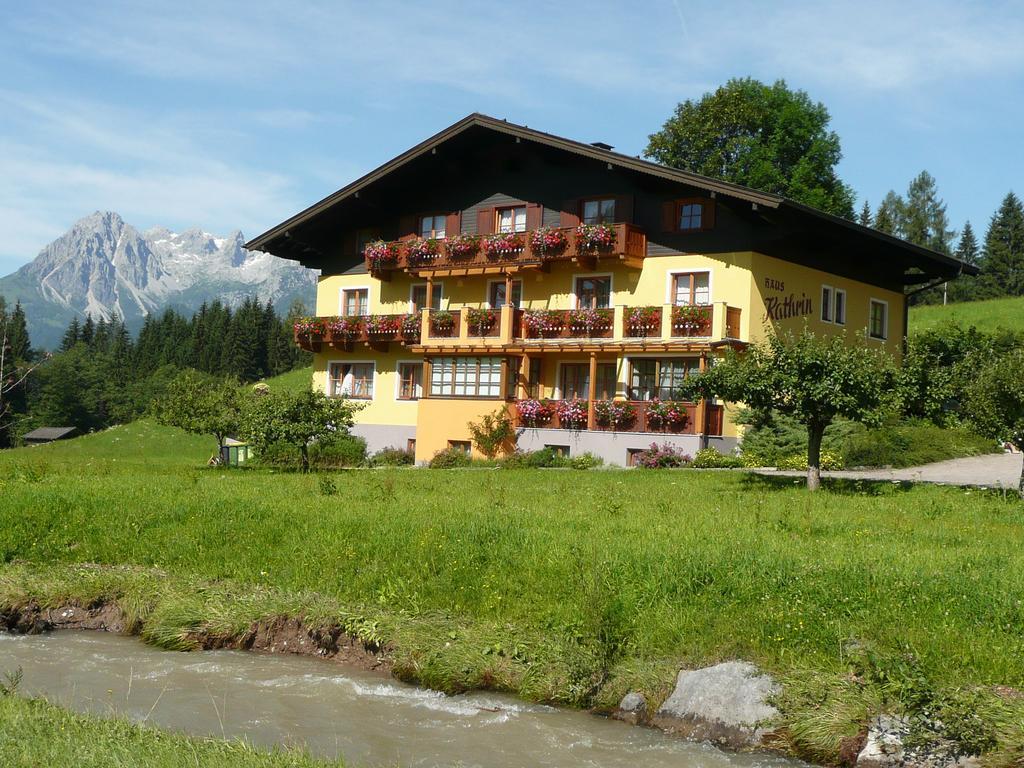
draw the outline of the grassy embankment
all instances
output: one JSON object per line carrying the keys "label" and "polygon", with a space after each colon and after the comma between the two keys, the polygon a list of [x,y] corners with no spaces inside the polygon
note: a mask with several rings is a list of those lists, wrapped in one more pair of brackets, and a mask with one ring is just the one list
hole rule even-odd
{"label": "grassy embankment", "polygon": [[0,753],[3,765],[9,768],[34,768],[38,766],[75,766],[79,768],[108,768],[112,766],[156,768],[179,768],[184,765],[199,768],[219,768],[226,766],[247,768],[340,768],[344,763],[314,760],[304,753],[294,750],[271,752],[260,750],[240,742],[190,738],[116,720],[74,714],[43,701],[0,696]]}
{"label": "grassy embankment", "polygon": [[981,301],[957,303],[946,305],[924,305],[911,307],[910,312],[909,326],[911,334],[918,331],[930,330],[948,323],[958,324],[965,327],[976,326],[979,330],[992,331],[1003,329],[1024,332],[1024,297],[1014,297]]}
{"label": "grassy embankment", "polygon": [[[1004,761],[1024,755],[1022,700],[999,698],[992,686],[1024,687],[1024,504],[1000,495],[933,487],[851,486],[809,496],[797,483],[777,484],[737,473],[381,470],[336,473],[329,483],[310,475],[202,468],[211,443],[144,421],[67,442],[0,455],[0,607],[38,599],[45,603],[116,601],[152,643],[174,648],[194,647],[196,633],[238,636],[260,617],[298,615],[389,644],[398,676],[444,690],[493,687],[529,698],[598,708],[613,706],[628,689],[644,690],[657,703],[672,685],[675,669],[731,658],[751,659],[784,681],[783,710],[789,749],[814,759],[835,760],[840,738],[854,735],[877,710],[939,713],[945,731],[970,749],[1004,750]],[[80,568],[82,562],[134,568]]]}

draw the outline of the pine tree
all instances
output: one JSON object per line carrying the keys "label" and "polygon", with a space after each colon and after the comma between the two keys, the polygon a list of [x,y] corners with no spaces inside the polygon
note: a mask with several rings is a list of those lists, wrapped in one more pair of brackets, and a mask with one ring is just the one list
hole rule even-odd
{"label": "pine tree", "polygon": [[902,212],[904,205],[902,198],[891,189],[883,199],[876,212],[873,225],[876,230],[889,234],[898,236],[899,224],[902,218]]}
{"label": "pine tree", "polygon": [[68,351],[77,343],[81,340],[81,328],[77,317],[73,317],[69,325],[64,334],[60,347],[61,351]]}
{"label": "pine tree", "polygon": [[80,337],[80,340],[88,346],[92,345],[95,332],[95,324],[91,316],[91,313],[87,313],[85,322],[82,325]]}
{"label": "pine tree", "polygon": [[923,171],[910,182],[906,196],[900,209],[900,215],[897,221],[896,234],[910,242],[948,255],[952,250],[952,242],[956,232],[950,231],[945,202],[939,196],[935,179],[927,171]]}
{"label": "pine tree", "polygon": [[858,218],[858,223],[866,227],[872,226],[872,215],[870,205],[867,199],[865,200]]}
{"label": "pine tree", "polygon": [[34,352],[32,348],[28,330],[26,317],[20,301],[17,301],[8,321],[7,331],[8,339],[14,361],[29,362],[34,359]]}
{"label": "pine tree", "polygon": [[[977,276],[963,275],[948,285],[947,296],[949,301],[968,301],[982,298],[984,292]],[[971,223],[966,221],[955,252],[956,258],[967,264],[977,266],[979,262],[980,250]]]}
{"label": "pine tree", "polygon": [[980,252],[978,243],[974,234],[972,226],[969,220],[965,224],[955,254],[958,259],[963,262],[972,265],[978,265]]}
{"label": "pine tree", "polygon": [[1024,207],[1018,197],[1011,191],[1003,200],[998,210],[991,220],[985,239],[982,257],[980,263],[982,271],[982,281],[988,294],[992,296],[1017,296],[1024,295]]}

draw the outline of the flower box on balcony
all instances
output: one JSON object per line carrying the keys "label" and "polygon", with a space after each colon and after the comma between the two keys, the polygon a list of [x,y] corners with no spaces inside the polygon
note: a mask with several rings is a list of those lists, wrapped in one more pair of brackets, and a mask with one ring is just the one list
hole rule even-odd
{"label": "flower box on balcony", "polygon": [[483,236],[482,241],[484,253],[487,258],[494,260],[516,259],[524,248],[524,241],[521,235],[514,233],[500,233]]}
{"label": "flower box on balcony", "polygon": [[309,341],[320,341],[325,334],[326,324],[323,319],[315,317],[302,317],[295,321],[293,328],[296,337]]}
{"label": "flower box on balcony", "polygon": [[477,255],[480,249],[481,239],[478,235],[468,234],[458,234],[448,238],[445,245],[448,257],[454,260],[467,260],[471,259]]}
{"label": "flower box on balcony", "polygon": [[564,230],[556,227],[542,227],[531,232],[529,240],[531,251],[533,255],[542,259],[554,258],[563,255],[569,247],[569,240]]}
{"label": "flower box on balcony", "polygon": [[627,401],[602,400],[595,402],[595,420],[598,425],[615,431],[630,428],[635,424],[637,416],[637,408]]}
{"label": "flower box on balcony", "polygon": [[372,273],[384,269],[396,267],[401,252],[398,242],[386,242],[382,240],[378,240],[370,243],[365,247],[364,253]]}
{"label": "flower box on balcony", "polygon": [[684,305],[672,307],[672,327],[674,336],[703,336],[708,335],[710,329],[712,308],[707,305]]}
{"label": "flower box on balcony", "polygon": [[576,230],[576,240],[577,252],[582,255],[590,255],[609,250],[614,246],[617,238],[615,227],[611,225],[599,224],[580,224]]}
{"label": "flower box on balcony", "polygon": [[572,335],[579,336],[593,337],[598,334],[602,334],[611,330],[614,319],[614,313],[612,309],[584,309],[572,310],[568,313],[567,324]]}
{"label": "flower box on balcony", "polygon": [[401,317],[400,328],[401,333],[406,341],[418,341],[421,333],[422,325],[422,316],[418,313],[409,313]]}
{"label": "flower box on balcony", "polygon": [[431,311],[430,318],[430,324],[431,334],[435,336],[447,337],[452,335],[455,327],[457,316],[454,312],[446,310]]}
{"label": "flower box on balcony", "polygon": [[555,406],[549,399],[526,399],[516,401],[516,410],[520,423],[524,426],[537,427],[549,424],[555,414]]}
{"label": "flower box on balcony", "polygon": [[498,314],[497,310],[482,308],[471,308],[467,310],[467,324],[470,330],[471,334],[483,337],[491,335],[492,330],[497,330]]}
{"label": "flower box on balcony", "polygon": [[648,307],[637,307],[630,310],[626,318],[626,328],[630,336],[640,337],[661,336],[662,311],[660,307]]}
{"label": "flower box on balcony", "polygon": [[663,401],[656,399],[647,402],[645,414],[648,431],[660,431],[679,432],[684,430],[689,418],[685,403],[674,401]]}
{"label": "flower box on balcony", "polygon": [[368,335],[372,337],[377,336],[393,336],[398,332],[401,327],[402,320],[401,316],[393,315],[372,315],[366,319],[365,324]]}
{"label": "flower box on balcony", "polygon": [[347,343],[360,334],[364,328],[363,319],[358,316],[332,317],[327,324],[327,330],[333,342]]}
{"label": "flower box on balcony", "polygon": [[564,314],[559,310],[526,310],[522,317],[522,324],[528,336],[541,337],[552,336],[559,333],[565,327]]}
{"label": "flower box on balcony", "polygon": [[588,421],[588,411],[589,405],[587,400],[575,399],[558,401],[556,405],[556,414],[557,412],[560,427],[566,429],[580,430],[586,428]]}
{"label": "flower box on balcony", "polygon": [[425,238],[419,237],[411,240],[406,243],[406,251],[408,260],[411,265],[420,265],[429,264],[436,260],[441,254],[441,245],[440,241],[434,238]]}

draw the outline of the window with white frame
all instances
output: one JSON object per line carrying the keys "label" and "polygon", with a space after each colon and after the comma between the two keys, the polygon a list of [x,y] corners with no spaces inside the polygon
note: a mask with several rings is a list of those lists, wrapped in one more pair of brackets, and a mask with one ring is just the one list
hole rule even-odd
{"label": "window with white frame", "polygon": [[439,357],[432,359],[430,389],[430,395],[441,397],[492,397],[496,398],[501,396],[501,379],[502,357]]}
{"label": "window with white frame", "polygon": [[840,325],[845,325],[846,321],[846,291],[841,289],[835,289],[833,297],[833,323]]}
{"label": "window with white frame", "polygon": [[615,198],[606,198],[604,199],[597,199],[585,200],[582,205],[582,219],[584,224],[610,224],[615,222]]}
{"label": "window with white frame", "polygon": [[880,300],[871,299],[869,306],[869,323],[868,328],[869,336],[874,339],[885,340],[888,334],[888,303]]}
{"label": "window with white frame", "polygon": [[420,235],[424,238],[431,238],[444,239],[446,236],[446,215],[427,215],[420,217]]}
{"label": "window with white frame", "polygon": [[679,273],[673,275],[673,303],[678,306],[695,305],[710,305],[710,272],[704,272]]}
{"label": "window with white frame", "polygon": [[609,308],[611,304],[611,276],[587,276],[576,278],[575,285],[576,307],[582,309],[590,309]]}
{"label": "window with white frame", "polygon": [[334,362],[329,364],[328,373],[328,392],[330,396],[338,397],[343,396],[355,399],[373,399],[374,371],[374,366],[373,362],[353,363]]}
{"label": "window with white frame", "polygon": [[821,319],[823,322],[830,323],[833,321],[833,289],[829,286],[822,286],[821,307]]}
{"label": "window with white frame", "polygon": [[342,289],[342,314],[348,316],[369,314],[368,303],[368,289],[364,288],[357,289]]}
{"label": "window with white frame", "polygon": [[496,229],[499,233],[522,232],[526,231],[526,206],[516,206],[497,209],[496,214],[497,219],[496,224]]}
{"label": "window with white frame", "polygon": [[[418,312],[427,307],[426,306],[427,286],[424,282],[423,284],[412,284],[410,292],[410,297],[411,311]],[[443,283],[438,282],[434,282],[431,298],[431,304],[430,309],[437,310],[441,309],[441,305],[443,290]]]}

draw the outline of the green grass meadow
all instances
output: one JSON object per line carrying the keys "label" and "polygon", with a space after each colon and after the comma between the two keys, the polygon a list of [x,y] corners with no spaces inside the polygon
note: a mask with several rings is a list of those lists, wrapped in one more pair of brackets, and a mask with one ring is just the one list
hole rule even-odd
{"label": "green grass meadow", "polygon": [[1001,329],[1024,332],[1024,297],[1014,297],[940,305],[925,305],[915,306],[910,309],[909,328],[911,333],[934,329],[948,323],[957,324],[966,327],[976,326],[979,330],[990,331]]}
{"label": "green grass meadow", "polygon": [[[115,600],[140,623],[145,639],[168,647],[193,648],[195,633],[241,635],[258,618],[298,613],[390,646],[398,676],[444,690],[493,687],[533,699],[606,709],[630,688],[664,697],[677,669],[733,658],[752,660],[788,683],[783,708],[793,751],[815,759],[834,759],[839,737],[853,735],[874,711],[917,706],[953,707],[996,684],[1024,689],[1024,505],[1014,496],[939,487],[847,484],[809,495],[798,480],[769,480],[740,472],[360,469],[319,475],[205,468],[213,442],[142,421],[75,440],[0,453],[0,605]],[[1024,729],[986,733],[985,749],[1003,748]],[[132,568],[82,568],[89,563]]]}

